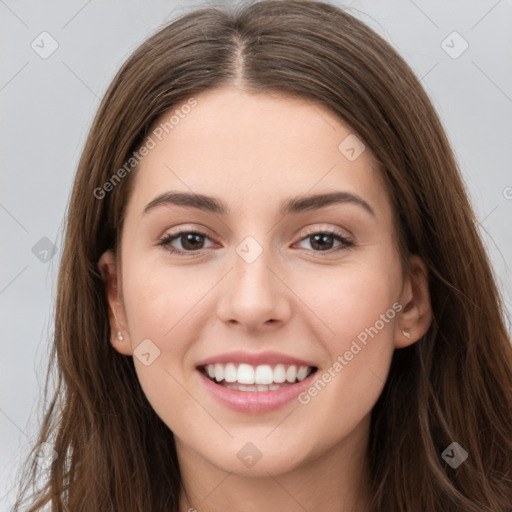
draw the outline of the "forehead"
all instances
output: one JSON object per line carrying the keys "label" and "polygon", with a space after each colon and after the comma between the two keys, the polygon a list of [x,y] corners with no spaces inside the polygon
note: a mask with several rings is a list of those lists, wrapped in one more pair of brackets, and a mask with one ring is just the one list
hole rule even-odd
{"label": "forehead", "polygon": [[389,207],[380,173],[368,146],[357,156],[363,147],[350,127],[325,107],[309,100],[278,94],[252,94],[231,86],[208,91],[194,97],[196,105],[192,108],[182,108],[187,102],[175,106],[156,122],[149,134],[155,145],[142,159],[136,172],[130,208],[140,211],[156,196],[168,190],[194,192],[223,197],[226,202],[242,209],[270,207],[275,199],[277,208],[281,198],[296,195],[342,190],[364,196],[375,204],[377,209]]}

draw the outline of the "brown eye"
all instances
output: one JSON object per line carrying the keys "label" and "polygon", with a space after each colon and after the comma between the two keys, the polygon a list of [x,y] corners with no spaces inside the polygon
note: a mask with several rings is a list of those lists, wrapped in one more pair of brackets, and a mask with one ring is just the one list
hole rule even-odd
{"label": "brown eye", "polygon": [[[187,253],[195,253],[206,247],[204,247],[205,239],[210,238],[204,233],[193,231],[181,231],[174,234],[166,234],[157,245],[162,246],[171,253],[175,253],[179,255],[183,255]],[[176,247],[175,243],[179,243],[180,246]]]}
{"label": "brown eye", "polygon": [[[353,243],[340,233],[332,231],[323,231],[307,234],[300,242],[309,241],[310,246],[314,252],[334,252],[353,246]],[[340,244],[335,247],[334,245],[336,241]]]}
{"label": "brown eye", "polygon": [[182,234],[178,237],[181,242],[182,246],[185,250],[194,250],[201,249],[203,244],[204,244],[203,235],[193,232],[195,233],[188,233]]}
{"label": "brown eye", "polygon": [[334,239],[333,235],[324,233],[318,233],[320,234],[311,235],[310,238],[311,242],[311,246],[316,250],[327,250],[331,249],[334,243]]}

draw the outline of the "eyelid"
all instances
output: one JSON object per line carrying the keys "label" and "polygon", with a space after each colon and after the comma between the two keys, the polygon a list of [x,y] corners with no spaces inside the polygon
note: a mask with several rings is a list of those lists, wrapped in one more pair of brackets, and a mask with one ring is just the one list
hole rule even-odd
{"label": "eyelid", "polygon": [[316,227],[311,227],[305,228],[304,232],[301,231],[302,235],[299,241],[303,240],[304,238],[313,234],[322,233],[328,233],[335,234],[345,239],[350,240],[354,237],[348,230],[343,230],[337,227],[329,227],[325,226],[321,227],[314,226]]}
{"label": "eyelid", "polygon": [[167,229],[160,237],[159,235],[158,241],[170,237],[177,237],[182,234],[187,233],[196,233],[211,239],[215,238],[215,234],[213,236],[211,230],[199,224],[192,224],[186,225],[181,224],[175,227]]}

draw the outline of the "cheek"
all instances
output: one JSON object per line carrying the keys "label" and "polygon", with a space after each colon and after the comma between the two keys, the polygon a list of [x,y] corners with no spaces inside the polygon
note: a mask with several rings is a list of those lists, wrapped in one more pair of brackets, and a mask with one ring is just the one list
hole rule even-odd
{"label": "cheek", "polygon": [[[141,264],[141,259],[127,257],[123,266],[123,297],[132,347],[134,351],[134,364],[142,387],[154,409],[162,417],[171,418],[175,417],[170,408],[185,411],[194,404],[182,387],[188,385],[188,372],[189,350],[194,344],[211,315],[214,306],[208,293],[218,281],[218,276],[212,274],[211,270],[205,269],[201,272],[194,270],[193,266],[173,268],[165,262],[156,264],[152,262]],[[141,348],[147,346],[158,356],[147,367],[137,354],[141,352],[137,347]]]}
{"label": "cheek", "polygon": [[[340,281],[340,290],[337,294],[333,291],[326,302],[329,321],[334,334],[330,337],[334,340],[353,340],[358,339],[364,343],[366,333],[371,330],[375,336],[382,338],[389,338],[396,315],[396,306],[393,310],[393,304],[398,296],[393,285],[389,281],[389,277],[373,275],[369,272],[361,275],[353,274]],[[378,333],[372,330],[377,329]]]}
{"label": "cheek", "polygon": [[[165,346],[172,339],[177,340],[176,333],[189,323],[190,318],[194,316],[195,310],[201,308],[200,299],[212,287],[215,282],[212,276],[200,275],[196,272],[185,270],[164,265],[139,265],[126,266],[126,271],[123,283],[123,294],[130,332],[135,338],[146,337],[157,340]],[[171,345],[175,349],[179,348],[175,342]]]}
{"label": "cheek", "polygon": [[400,283],[399,266],[388,259],[382,258],[381,261],[349,263],[338,268],[330,268],[325,272],[317,273],[314,278],[301,282],[297,280],[294,286],[299,296],[303,298],[313,315],[319,319],[324,328],[317,332],[319,336],[328,346],[328,352],[332,355],[346,350],[347,342],[355,339],[362,333],[360,337],[364,343],[364,333],[377,323],[377,329],[382,338],[390,336],[397,311],[392,307],[399,297]]}
{"label": "cheek", "polygon": [[[131,341],[134,352],[134,363],[138,378],[143,391],[155,412],[168,426],[171,430],[186,430],[191,426],[187,424],[197,413],[195,403],[185,389],[187,376],[182,365],[189,346],[194,343],[193,320],[196,310],[202,304],[198,302],[204,292],[205,282],[186,273],[159,268],[152,266],[150,270],[144,265],[133,266],[125,265],[126,272],[123,284],[123,294]],[[151,353],[151,363],[147,364],[139,355],[145,352]]]}
{"label": "cheek", "polygon": [[[346,266],[332,272],[330,276],[316,281],[317,287],[304,287],[300,293],[321,323],[316,331],[316,335],[329,359],[319,372],[316,382],[304,395],[302,403],[310,403],[315,410],[315,414],[325,415],[324,422],[338,416],[343,423],[355,424],[372,408],[379,396],[386,380],[394,348],[394,338],[395,322],[402,308],[398,302],[400,283],[400,269],[396,262],[382,258],[380,262],[376,260],[371,264]],[[331,406],[322,410],[321,403]]]}

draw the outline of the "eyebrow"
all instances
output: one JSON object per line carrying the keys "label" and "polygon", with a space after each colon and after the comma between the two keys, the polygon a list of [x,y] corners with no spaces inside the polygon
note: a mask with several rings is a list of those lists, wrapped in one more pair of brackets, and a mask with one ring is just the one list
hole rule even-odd
{"label": "eyebrow", "polygon": [[[370,214],[375,217],[375,213],[372,207],[364,200],[358,196],[352,193],[341,191],[336,192],[294,197],[286,200],[282,205],[279,212],[282,216],[320,209],[333,204],[354,204],[361,207]],[[144,209],[144,213],[147,213],[158,206],[168,204],[190,207],[220,215],[228,215],[230,212],[228,205],[223,201],[217,198],[195,193],[169,191],[158,196],[149,203]]]}

